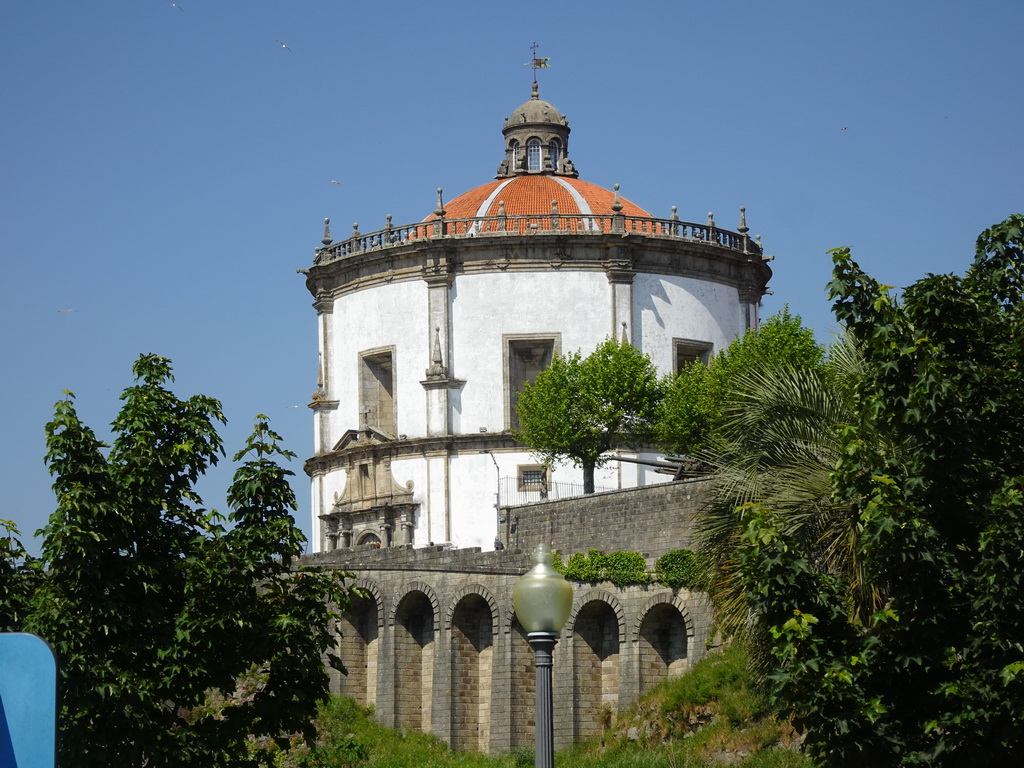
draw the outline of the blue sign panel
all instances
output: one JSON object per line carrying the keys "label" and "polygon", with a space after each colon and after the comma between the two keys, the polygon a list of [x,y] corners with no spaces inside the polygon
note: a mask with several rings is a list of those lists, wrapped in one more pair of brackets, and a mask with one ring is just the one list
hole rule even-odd
{"label": "blue sign panel", "polygon": [[23,633],[0,633],[0,768],[53,768],[55,759],[56,713],[56,662],[54,654],[45,641],[34,635]]}

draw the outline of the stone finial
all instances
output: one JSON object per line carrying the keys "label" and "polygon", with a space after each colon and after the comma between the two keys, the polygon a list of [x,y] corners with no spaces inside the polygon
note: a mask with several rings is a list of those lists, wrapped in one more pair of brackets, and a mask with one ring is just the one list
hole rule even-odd
{"label": "stone finial", "polygon": [[444,218],[446,212],[443,205],[443,189],[439,187],[437,190],[437,205],[434,212],[435,218],[433,225],[433,236],[444,236],[446,233],[446,225]]}
{"label": "stone finial", "polygon": [[330,231],[330,219],[325,217],[324,222],[324,232],[323,237],[321,242],[325,246],[329,246],[333,243],[332,237]]}
{"label": "stone finial", "polygon": [[627,325],[625,321],[621,322],[622,329],[621,340],[623,344],[628,344],[627,329]]}
{"label": "stone finial", "polygon": [[499,200],[499,204],[498,211],[497,215],[501,217],[505,217],[506,215],[505,205],[503,200]]}
{"label": "stone finial", "polygon": [[715,228],[714,216],[713,212],[708,212],[708,217],[707,224],[708,228]]}
{"label": "stone finial", "polygon": [[745,213],[745,207],[740,205],[740,220],[737,230],[742,237],[743,254],[748,254],[750,239],[747,233],[749,229],[746,224]]}
{"label": "stone finial", "polygon": [[625,232],[624,218],[622,211],[623,207],[619,197],[619,184],[613,184],[614,196],[613,203],[611,207],[613,212],[612,221],[612,232]]}
{"label": "stone finial", "polygon": [[557,200],[552,199],[551,204],[551,216],[558,216],[559,211],[558,213]]}
{"label": "stone finial", "polygon": [[755,236],[755,240],[758,246],[759,250],[763,251],[762,241],[760,233]]}
{"label": "stone finial", "polygon": [[312,400],[315,402],[323,401],[327,399],[327,394],[324,385],[324,381],[322,361],[322,355],[320,355],[318,361],[318,371],[316,388],[312,394]]}
{"label": "stone finial", "polygon": [[671,206],[670,223],[668,229],[669,233],[673,236],[678,236],[680,231],[680,219],[677,210],[677,206]]}
{"label": "stone finial", "polygon": [[353,222],[352,226],[353,230],[351,237],[354,239],[360,237],[360,233],[358,227],[358,222]]}
{"label": "stone finial", "polygon": [[440,330],[439,326],[435,328],[435,338],[433,343],[432,358],[432,364],[426,371],[426,377],[429,379],[444,379],[447,375],[447,371],[443,363],[443,358],[439,334]]}

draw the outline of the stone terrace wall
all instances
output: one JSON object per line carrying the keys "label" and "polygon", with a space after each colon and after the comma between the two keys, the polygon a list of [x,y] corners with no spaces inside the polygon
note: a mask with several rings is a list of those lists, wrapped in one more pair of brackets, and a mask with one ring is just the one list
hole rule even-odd
{"label": "stone terrace wall", "polygon": [[[650,569],[662,554],[691,544],[690,520],[708,490],[707,480],[674,483],[506,508],[501,536],[508,548],[498,551],[412,547],[343,549],[304,557],[303,564],[351,571],[370,598],[357,601],[351,614],[342,622],[341,657],[354,668],[348,677],[334,676],[333,689],[374,707],[378,721],[387,726],[428,730],[456,748],[498,753],[532,745],[532,655],[512,610],[511,594],[517,578],[529,568],[529,553],[542,540],[567,556],[589,550],[642,552]],[[553,689],[558,747],[596,733],[603,716],[613,715],[662,678],[679,674],[705,653],[711,615],[704,596],[654,585],[618,588],[609,583],[575,585],[574,609],[555,651]]]}
{"label": "stone terrace wall", "polygon": [[571,553],[598,549],[605,553],[616,551],[640,551],[651,564],[668,551],[692,547],[692,517],[707,496],[710,479],[697,479],[518,506],[505,509],[502,538],[511,548],[532,551],[536,544],[545,541],[567,558]]}

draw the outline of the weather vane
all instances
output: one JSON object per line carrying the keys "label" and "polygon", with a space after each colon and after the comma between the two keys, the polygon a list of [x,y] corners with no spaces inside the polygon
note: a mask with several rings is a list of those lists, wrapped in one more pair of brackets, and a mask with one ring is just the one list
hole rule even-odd
{"label": "weather vane", "polygon": [[533,55],[530,62],[529,61],[526,65],[531,67],[533,71],[533,81],[534,89],[536,92],[537,84],[537,79],[536,70],[543,68],[550,68],[549,59],[548,57],[539,58],[536,54],[538,46],[536,42],[533,42],[531,46],[531,51]]}

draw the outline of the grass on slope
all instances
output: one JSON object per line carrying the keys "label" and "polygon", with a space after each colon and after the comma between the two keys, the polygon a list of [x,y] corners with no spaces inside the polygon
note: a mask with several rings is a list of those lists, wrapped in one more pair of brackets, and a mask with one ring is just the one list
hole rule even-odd
{"label": "grass on slope", "polygon": [[[708,768],[725,765],[743,768],[811,768],[813,763],[795,748],[795,735],[788,724],[778,722],[750,683],[745,654],[737,647],[710,655],[683,676],[661,683],[610,725],[599,739],[559,751],[554,758],[557,768]],[[427,734],[386,729],[372,721],[371,713],[348,699],[337,698],[324,707],[321,717],[325,742],[304,763],[317,768],[522,768],[534,765],[532,751],[491,758],[478,754],[453,752],[442,742]]]}

